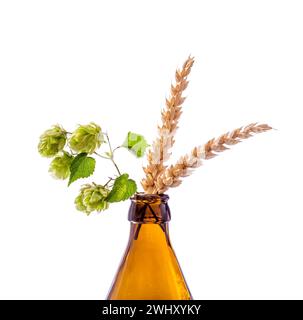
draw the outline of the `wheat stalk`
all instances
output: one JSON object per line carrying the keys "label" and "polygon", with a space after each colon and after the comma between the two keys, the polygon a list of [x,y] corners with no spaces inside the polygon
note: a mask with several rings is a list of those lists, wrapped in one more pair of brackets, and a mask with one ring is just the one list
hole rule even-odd
{"label": "wheat stalk", "polygon": [[273,129],[266,124],[261,124],[253,123],[243,127],[241,127],[230,132],[228,132],[216,138],[209,140],[205,145],[196,147],[191,152],[191,153],[181,157],[175,165],[172,165],[164,170],[157,178],[154,182],[154,185],[146,189],[145,192],[153,194],[156,193],[163,193],[172,187],[175,187],[181,184],[183,177],[189,176],[192,170],[202,165],[202,160],[207,160],[215,157],[218,153],[230,149],[226,146],[237,144],[243,140],[253,136],[253,134],[261,133]]}
{"label": "wheat stalk", "polygon": [[174,136],[178,126],[178,122],[182,112],[182,105],[185,99],[182,95],[188,84],[187,77],[195,60],[190,55],[184,63],[181,70],[176,69],[175,78],[175,85],[171,84],[170,96],[166,100],[166,107],[161,113],[161,118],[162,124],[158,128],[158,136],[153,143],[151,148],[147,154],[147,159],[148,163],[146,167],[143,168],[146,176],[141,182],[142,186],[145,191],[149,190],[154,187],[154,184],[160,174],[163,173],[166,168],[164,164],[168,159],[170,155],[170,149],[174,143]]}

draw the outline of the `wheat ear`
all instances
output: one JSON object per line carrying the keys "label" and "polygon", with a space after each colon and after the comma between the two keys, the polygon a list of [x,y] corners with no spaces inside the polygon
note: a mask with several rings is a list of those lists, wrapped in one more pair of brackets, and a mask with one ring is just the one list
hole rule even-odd
{"label": "wheat ear", "polygon": [[166,100],[166,106],[161,113],[161,118],[162,124],[158,128],[158,136],[153,143],[151,148],[147,154],[147,158],[148,164],[143,169],[146,175],[146,176],[141,182],[143,189],[146,191],[154,187],[154,183],[158,177],[166,168],[164,164],[168,159],[170,155],[170,149],[174,143],[174,136],[178,126],[178,122],[182,112],[181,107],[185,99],[182,95],[188,84],[187,77],[190,72],[194,62],[194,58],[190,56],[184,63],[181,70],[176,69],[175,76],[175,85],[171,84],[170,96]]}
{"label": "wheat ear", "polygon": [[175,165],[172,165],[163,171],[158,177],[154,186],[145,190],[148,193],[163,193],[172,187],[175,187],[181,184],[182,178],[188,176],[192,171],[194,169],[202,165],[202,160],[207,160],[215,157],[218,153],[230,149],[226,146],[237,144],[243,140],[253,136],[255,134],[267,131],[273,128],[265,124],[252,123],[244,127],[241,127],[230,132],[228,132],[216,138],[209,140],[205,145],[196,147],[191,152],[191,153],[181,157]]}

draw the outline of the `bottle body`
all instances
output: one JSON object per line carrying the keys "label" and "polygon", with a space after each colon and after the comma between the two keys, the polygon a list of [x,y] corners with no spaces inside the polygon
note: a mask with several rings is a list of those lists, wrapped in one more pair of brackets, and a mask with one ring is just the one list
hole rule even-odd
{"label": "bottle body", "polygon": [[139,195],[132,198],[132,202],[129,213],[129,219],[131,223],[129,242],[115,278],[109,293],[107,299],[112,300],[190,300],[192,298],[175,254],[170,242],[168,226],[170,218],[170,212],[167,203],[168,197],[164,195],[160,196],[156,195]]}

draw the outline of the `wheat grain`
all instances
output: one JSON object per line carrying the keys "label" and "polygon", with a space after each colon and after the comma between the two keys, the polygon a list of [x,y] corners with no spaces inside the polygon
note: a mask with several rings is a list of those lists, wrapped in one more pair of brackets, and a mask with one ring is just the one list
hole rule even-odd
{"label": "wheat grain", "polygon": [[241,127],[230,132],[224,134],[215,139],[209,140],[205,145],[196,147],[192,150],[190,154],[181,157],[174,166],[173,164],[167,168],[161,173],[150,187],[145,190],[146,193],[163,193],[172,187],[175,187],[181,184],[183,178],[191,174],[192,170],[202,165],[202,160],[207,160],[213,158],[219,153],[229,149],[227,146],[237,144],[243,140],[253,136],[255,134],[267,131],[273,128],[265,124],[252,123],[244,127]]}
{"label": "wheat grain", "polygon": [[147,166],[143,168],[146,175],[144,179],[141,182],[144,189],[146,191],[154,187],[154,184],[158,177],[166,168],[165,163],[168,159],[170,155],[170,149],[174,143],[174,136],[178,126],[178,122],[182,112],[181,107],[185,99],[182,95],[188,84],[187,77],[190,72],[194,62],[194,58],[190,56],[184,63],[181,70],[176,69],[175,78],[175,84],[171,86],[170,95],[168,99],[166,99],[166,107],[161,113],[161,118],[162,124],[158,128],[158,136],[153,143],[151,148],[147,154]]}

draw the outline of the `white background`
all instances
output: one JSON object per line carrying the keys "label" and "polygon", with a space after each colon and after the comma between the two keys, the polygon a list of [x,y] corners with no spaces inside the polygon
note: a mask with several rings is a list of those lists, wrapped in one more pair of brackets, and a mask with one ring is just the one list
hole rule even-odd
{"label": "white background", "polygon": [[[53,124],[60,123],[70,132],[80,123],[96,122],[109,132],[115,145],[121,143],[129,130],[141,133],[151,142],[156,134],[156,126],[176,68],[192,53],[196,59],[192,74],[172,160],[211,138],[234,128],[256,121],[268,123],[277,129],[246,141],[207,163],[184,181],[180,187],[169,192],[172,215],[171,239],[193,296],[197,299],[303,299],[303,255],[302,152],[303,18],[302,1],[85,1],[0,1],[0,136],[1,140],[0,175],[0,299],[105,299],[128,239],[129,225],[127,218],[128,202],[112,205],[109,211],[88,216],[75,210],[73,202],[82,180],[67,188],[65,182],[53,180],[48,173],[49,160],[41,158],[36,151],[39,135]],[[144,161],[136,159],[125,150],[116,153],[121,168],[139,181],[143,174],[141,168]],[[113,171],[109,164],[100,160],[94,180],[101,183]]]}

